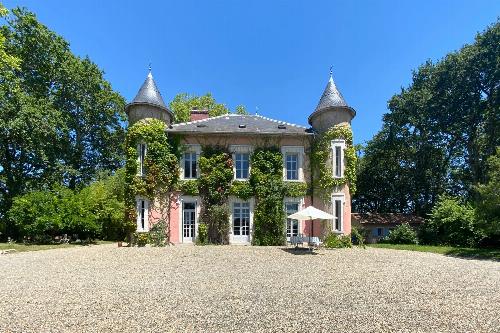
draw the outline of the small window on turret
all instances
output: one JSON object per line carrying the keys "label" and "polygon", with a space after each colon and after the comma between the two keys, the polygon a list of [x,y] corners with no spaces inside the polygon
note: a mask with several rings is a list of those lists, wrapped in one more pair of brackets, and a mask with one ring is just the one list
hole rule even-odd
{"label": "small window on turret", "polygon": [[343,140],[334,140],[331,142],[332,148],[332,162],[333,176],[336,178],[341,178],[343,177],[344,167],[343,163],[344,159],[344,155],[345,141]]}
{"label": "small window on turret", "polygon": [[138,165],[139,163],[138,174],[140,176],[145,176],[146,173],[145,162],[147,147],[148,146],[144,143],[140,143],[137,148],[138,154]]}

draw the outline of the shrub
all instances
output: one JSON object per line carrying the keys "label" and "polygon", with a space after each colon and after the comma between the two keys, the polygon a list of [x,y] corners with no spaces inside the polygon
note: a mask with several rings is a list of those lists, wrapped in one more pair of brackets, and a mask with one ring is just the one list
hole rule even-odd
{"label": "shrub", "polygon": [[136,245],[140,247],[143,247],[148,243],[149,239],[149,234],[145,232],[140,232],[142,233],[135,233],[133,239],[133,245]]}
{"label": "shrub", "polygon": [[220,205],[214,205],[207,207],[203,207],[201,217],[201,223],[207,225],[207,230],[208,242],[215,244],[229,244],[229,230],[230,226],[229,219],[229,208],[227,204]]}
{"label": "shrub", "polygon": [[351,236],[349,235],[339,235],[335,233],[329,233],[325,238],[323,243],[326,248],[350,248],[352,247]]}
{"label": "shrub", "polygon": [[207,225],[203,223],[200,223],[198,227],[198,230],[196,242],[197,245],[204,245],[208,243],[208,232]]}
{"label": "shrub", "polygon": [[53,237],[61,233],[63,226],[61,216],[58,211],[59,199],[54,193],[48,192],[36,191],[14,198],[12,206],[8,213],[8,218],[18,229],[21,236],[29,237],[31,241],[43,243],[50,242]]}
{"label": "shrub", "polygon": [[475,211],[469,204],[461,202],[460,200],[452,197],[442,196],[438,200],[431,213],[430,217],[421,228],[420,233],[420,239],[422,243],[436,245],[446,245],[468,247],[475,247],[483,237],[481,230],[477,226],[475,219]]}
{"label": "shrub", "polygon": [[405,223],[398,226],[393,230],[385,237],[378,242],[384,243],[395,244],[417,244],[418,240],[416,231],[407,223]]}
{"label": "shrub", "polygon": [[369,230],[362,228],[359,229],[355,227],[352,227],[351,234],[351,240],[354,245],[358,245],[363,247],[364,249],[367,236],[368,236]]}
{"label": "shrub", "polygon": [[166,244],[166,231],[167,225],[166,221],[162,219],[163,220],[160,220],[152,226],[150,231],[149,234],[149,243],[157,247],[164,247]]}

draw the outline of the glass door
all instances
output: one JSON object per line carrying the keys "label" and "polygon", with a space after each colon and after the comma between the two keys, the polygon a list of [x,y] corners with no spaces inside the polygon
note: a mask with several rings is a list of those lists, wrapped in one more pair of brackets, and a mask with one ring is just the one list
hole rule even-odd
{"label": "glass door", "polygon": [[182,209],[183,207],[183,242],[192,242],[195,240],[196,222],[196,202],[183,202]]}

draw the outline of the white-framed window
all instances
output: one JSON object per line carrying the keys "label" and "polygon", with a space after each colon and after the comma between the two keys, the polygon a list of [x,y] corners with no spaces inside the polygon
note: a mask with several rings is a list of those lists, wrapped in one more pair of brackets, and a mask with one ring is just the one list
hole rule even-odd
{"label": "white-framed window", "polygon": [[147,146],[145,143],[141,143],[137,145],[138,159],[138,175],[141,176],[145,176],[146,172],[145,163],[145,159],[147,151]]}
{"label": "white-framed window", "polygon": [[333,140],[331,141],[332,153],[332,162],[333,176],[336,178],[342,178],[344,175],[344,156],[345,144],[345,140]]}
{"label": "white-framed window", "polygon": [[288,153],[285,155],[286,173],[286,179],[289,180],[298,180],[298,154],[296,153]]}
{"label": "white-framed window", "polygon": [[343,224],[345,197],[346,196],[342,193],[338,193],[340,194],[333,194],[332,197],[332,215],[334,216],[333,223],[333,230],[337,232],[342,232],[343,230]]}
{"label": "white-framed window", "polygon": [[236,153],[234,154],[235,158],[234,163],[235,163],[234,168],[235,166],[235,178],[239,180],[244,179],[248,179],[249,177],[249,163],[250,155],[247,153]]}
{"label": "white-framed window", "polygon": [[182,155],[180,168],[181,170],[181,179],[195,179],[199,177],[199,170],[198,163],[201,151],[201,147],[198,145],[187,145],[185,150]]}
{"label": "white-framed window", "polygon": [[138,198],[136,199],[137,221],[137,231],[140,232],[145,232],[149,231],[149,200],[142,198]]}
{"label": "white-framed window", "polygon": [[229,149],[232,154],[234,179],[237,180],[248,180],[250,173],[250,158],[252,150],[252,147],[248,145],[230,145]]}
{"label": "white-framed window", "polygon": [[283,157],[283,174],[284,180],[291,181],[303,181],[304,177],[303,173],[304,147],[300,146],[282,146],[281,150]]}

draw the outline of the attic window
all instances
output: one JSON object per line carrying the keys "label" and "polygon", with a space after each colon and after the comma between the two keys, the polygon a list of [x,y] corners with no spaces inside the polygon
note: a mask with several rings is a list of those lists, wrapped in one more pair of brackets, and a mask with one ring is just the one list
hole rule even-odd
{"label": "attic window", "polygon": [[239,128],[246,128],[246,124],[239,124]]}
{"label": "attic window", "polygon": [[286,125],[282,124],[279,124],[278,127],[278,129],[286,129]]}
{"label": "attic window", "polygon": [[195,125],[199,128],[203,128],[208,126],[207,125],[202,123],[203,124],[199,124]]}

